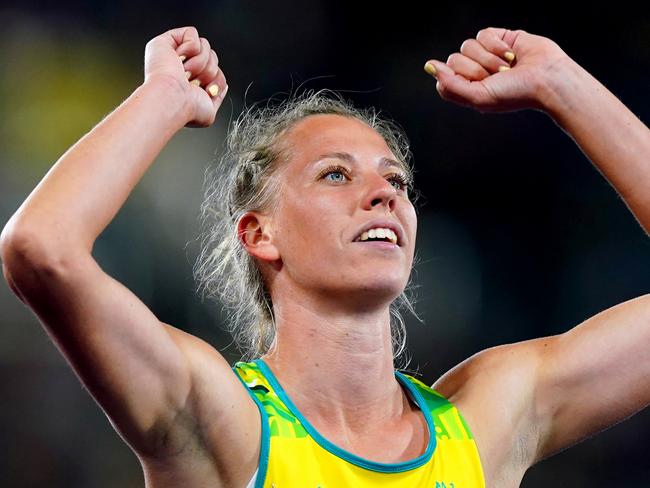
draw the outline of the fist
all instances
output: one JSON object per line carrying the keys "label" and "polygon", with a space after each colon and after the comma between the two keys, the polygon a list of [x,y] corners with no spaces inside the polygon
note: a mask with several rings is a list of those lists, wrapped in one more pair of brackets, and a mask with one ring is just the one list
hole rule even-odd
{"label": "fist", "polygon": [[145,49],[144,74],[145,83],[158,77],[164,77],[177,83],[189,109],[189,118],[186,127],[207,127],[213,124],[218,110],[222,103],[228,87],[224,73],[219,67],[217,54],[211,47],[207,39],[200,37],[196,28],[191,26],[172,29],[157,36],[147,43]]}
{"label": "fist", "polygon": [[446,63],[433,59],[426,62],[423,69],[437,79],[436,88],[441,98],[482,112],[497,112],[514,111],[529,108],[542,110],[545,88],[548,84],[549,76],[570,59],[562,49],[551,39],[529,33],[523,30],[514,30],[490,27],[479,31],[475,39],[468,39],[460,46],[460,51],[450,55]]}

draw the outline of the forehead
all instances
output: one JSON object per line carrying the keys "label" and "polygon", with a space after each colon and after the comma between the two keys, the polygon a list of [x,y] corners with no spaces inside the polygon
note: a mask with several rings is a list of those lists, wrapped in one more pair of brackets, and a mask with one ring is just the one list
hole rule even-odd
{"label": "forehead", "polygon": [[384,139],[377,131],[361,121],[353,117],[331,114],[318,114],[308,116],[295,124],[286,134],[283,141],[283,146],[291,152],[291,163],[302,168],[319,160],[322,156],[348,153],[358,158],[376,159],[381,158],[392,160],[396,159]]}

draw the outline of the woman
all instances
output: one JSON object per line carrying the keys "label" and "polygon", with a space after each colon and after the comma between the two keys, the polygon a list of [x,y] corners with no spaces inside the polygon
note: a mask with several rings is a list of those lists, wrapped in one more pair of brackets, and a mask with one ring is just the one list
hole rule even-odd
{"label": "woman", "polygon": [[[6,225],[1,240],[4,276],[16,295],[35,312],[79,376],[141,461],[147,486],[254,486],[275,487],[336,486],[516,487],[531,465],[637,412],[649,404],[650,294],[630,300],[600,313],[566,333],[483,350],[447,372],[430,387],[393,367],[402,347],[396,302],[409,303],[405,294],[414,255],[417,219],[409,191],[408,153],[394,128],[367,113],[360,116],[344,103],[312,95],[282,111],[234,126],[227,155],[235,164],[209,187],[203,215],[215,214],[196,273],[205,290],[219,295],[235,307],[236,335],[248,359],[232,367],[208,343],[160,321],[134,294],[102,271],[91,255],[94,240],[107,226],[158,153],[180,127],[210,127],[228,89],[214,52],[193,26],[163,32],[145,46],[145,81],[128,99],[62,156]],[[549,114],[574,140],[621,195],[647,233],[650,229],[650,137],[648,129],[618,100],[549,39],[519,30],[486,28],[443,62],[431,59],[424,68],[437,78],[436,89],[444,99],[488,113],[533,108]]]}

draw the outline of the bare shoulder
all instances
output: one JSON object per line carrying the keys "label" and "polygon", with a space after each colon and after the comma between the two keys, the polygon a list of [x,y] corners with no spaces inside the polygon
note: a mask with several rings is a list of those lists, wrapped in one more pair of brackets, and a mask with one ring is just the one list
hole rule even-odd
{"label": "bare shoulder", "polygon": [[539,442],[535,392],[539,366],[547,345],[553,340],[551,336],[487,348],[478,352],[457,365],[440,377],[431,387],[450,400],[458,409],[467,422],[477,444],[486,479],[487,486],[518,486],[526,471],[533,463]]}
{"label": "bare shoulder", "polygon": [[[244,386],[223,356],[210,344],[198,337],[183,331],[169,324],[163,323],[168,333],[183,352],[191,369],[192,383],[191,394],[185,410],[181,415],[187,417],[187,422],[179,422],[179,424],[191,423],[194,427],[182,430],[191,437],[184,442],[178,442],[177,456],[164,460],[166,467],[176,474],[187,469],[197,470],[197,465],[203,458],[206,465],[219,467],[214,474],[224,486],[244,486],[252,476],[257,468],[259,458],[261,434],[261,422],[259,410]],[[159,460],[152,460],[151,466],[160,467]],[[189,458],[192,462],[191,467],[185,467]]]}

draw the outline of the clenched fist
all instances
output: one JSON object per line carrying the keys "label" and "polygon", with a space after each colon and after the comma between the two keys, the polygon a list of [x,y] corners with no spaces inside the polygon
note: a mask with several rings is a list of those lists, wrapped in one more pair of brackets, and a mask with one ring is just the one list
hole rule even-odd
{"label": "clenched fist", "polygon": [[144,77],[146,82],[157,77],[165,77],[178,83],[189,107],[190,118],[186,125],[188,127],[207,127],[213,124],[218,110],[221,105],[228,88],[225,76],[219,67],[217,53],[211,48],[207,39],[200,37],[196,28],[191,26],[172,29],[151,39],[145,47]]}
{"label": "clenched fist", "polygon": [[551,39],[519,30],[490,27],[479,31],[475,39],[468,39],[460,46],[460,51],[449,56],[446,63],[433,59],[426,62],[424,69],[437,79],[436,89],[443,99],[484,112],[497,112],[514,111],[528,108],[544,110],[544,98],[551,76],[560,72],[562,67],[571,60],[563,50]]}

